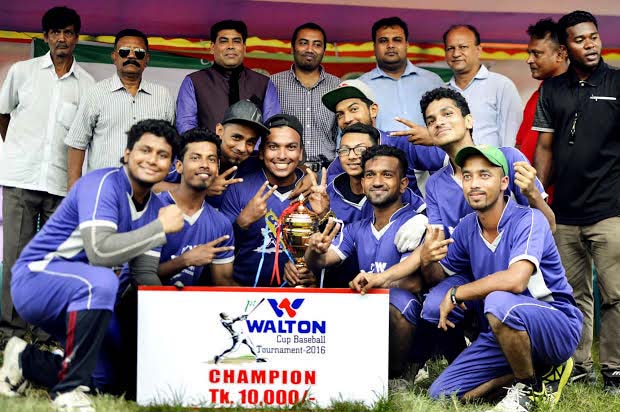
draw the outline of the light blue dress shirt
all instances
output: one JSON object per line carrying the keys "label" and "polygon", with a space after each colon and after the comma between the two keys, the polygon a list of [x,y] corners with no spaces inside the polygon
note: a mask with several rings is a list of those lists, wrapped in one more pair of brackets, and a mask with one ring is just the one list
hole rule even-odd
{"label": "light blue dress shirt", "polygon": [[430,71],[415,66],[408,60],[407,65],[403,74],[398,80],[389,76],[378,67],[362,75],[359,79],[368,85],[376,96],[376,102],[379,106],[379,111],[376,121],[376,127],[380,130],[395,131],[406,130],[408,127],[393,119],[399,117],[410,120],[419,125],[425,125],[420,106],[420,99],[424,93],[438,87],[445,87],[445,84],[438,75]]}
{"label": "light blue dress shirt", "polygon": [[453,76],[447,84],[465,96],[474,120],[473,139],[476,144],[485,144],[497,147],[514,147],[517,133],[523,118],[523,105],[522,100],[514,83],[507,77],[497,73],[491,72],[482,64],[480,69],[470,83],[462,90],[457,85]]}

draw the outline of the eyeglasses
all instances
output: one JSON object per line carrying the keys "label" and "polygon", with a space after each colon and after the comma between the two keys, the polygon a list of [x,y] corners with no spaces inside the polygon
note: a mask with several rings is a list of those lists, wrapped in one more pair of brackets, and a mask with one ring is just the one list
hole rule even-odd
{"label": "eyeglasses", "polygon": [[345,147],[343,147],[337,150],[337,154],[342,157],[347,156],[349,155],[351,151],[358,156],[361,156],[366,152],[368,148],[364,146],[357,146],[353,148]]}
{"label": "eyeglasses", "polygon": [[117,52],[121,58],[127,58],[133,49],[133,51],[135,56],[137,60],[142,60],[145,58],[146,54],[146,50],[139,48],[122,47],[117,50]]}

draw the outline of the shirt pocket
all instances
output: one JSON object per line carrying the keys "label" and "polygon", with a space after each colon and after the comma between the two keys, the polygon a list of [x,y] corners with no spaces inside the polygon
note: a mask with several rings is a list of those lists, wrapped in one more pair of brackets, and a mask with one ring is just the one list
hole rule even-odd
{"label": "shirt pocket", "polygon": [[76,115],[78,107],[77,105],[69,102],[61,102],[60,108],[57,112],[57,122],[63,127],[68,130],[71,126]]}

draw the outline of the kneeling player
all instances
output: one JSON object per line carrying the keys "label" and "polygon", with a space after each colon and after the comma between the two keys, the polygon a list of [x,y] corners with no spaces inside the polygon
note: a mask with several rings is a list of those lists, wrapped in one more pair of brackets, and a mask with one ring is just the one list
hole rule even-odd
{"label": "kneeling player", "polygon": [[162,208],[160,202],[151,192],[151,187],[166,176],[178,143],[178,134],[168,122],[157,120],[144,120],[133,126],[128,133],[128,141],[121,167],[97,170],[81,178],[43,228],[27,246],[14,266],[11,290],[16,309],[25,320],[42,328],[64,343],[64,357],[40,350],[15,336],[8,342],[4,354],[4,361],[0,374],[0,393],[6,396],[15,396],[23,392],[29,381],[50,388],[54,406],[60,410],[93,411],[92,403],[87,395],[98,355],[116,300],[118,280],[111,267],[130,262],[130,274],[140,283],[159,283],[156,275],[160,247],[166,242],[166,234],[180,230],[183,225],[182,212],[174,205]]}

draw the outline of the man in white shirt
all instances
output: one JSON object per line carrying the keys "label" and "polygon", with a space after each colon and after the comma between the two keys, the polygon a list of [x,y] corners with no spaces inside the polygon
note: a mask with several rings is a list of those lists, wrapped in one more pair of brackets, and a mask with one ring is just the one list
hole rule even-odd
{"label": "man in white shirt", "polygon": [[0,321],[0,337],[24,336],[27,326],[15,311],[10,292],[11,268],[24,247],[35,234],[38,224],[43,225],[51,215],[67,193],[67,155],[64,139],[76,113],[79,102],[85,91],[95,83],[93,77],[78,65],[73,56],[73,52],[77,43],[81,26],[80,16],[73,10],[65,7],[54,7],[46,12],[42,20],[44,38],[50,49],[46,55],[25,61],[15,63],[10,69],[0,91],[0,132],[3,142],[0,158],[0,185],[4,186],[2,207],[4,220],[3,229],[4,242],[3,251],[2,315]]}

